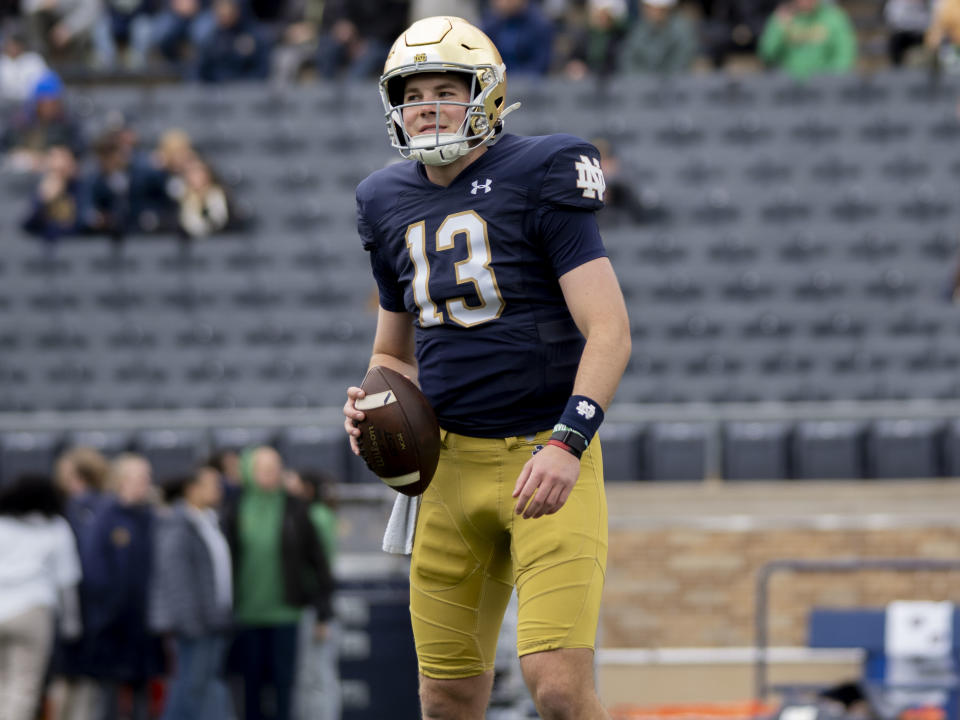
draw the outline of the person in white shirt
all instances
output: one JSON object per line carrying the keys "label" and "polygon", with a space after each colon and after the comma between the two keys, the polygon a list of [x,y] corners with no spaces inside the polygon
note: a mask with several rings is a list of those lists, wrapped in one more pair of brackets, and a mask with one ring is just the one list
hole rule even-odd
{"label": "person in white shirt", "polygon": [[81,625],[76,589],[81,578],[80,562],[75,538],[63,515],[63,499],[50,479],[42,476],[26,475],[0,487],[0,586],[3,590],[0,594],[0,706],[4,720],[33,720],[40,704],[44,677],[52,650],[55,622],[59,619],[61,633],[68,638],[80,635]]}
{"label": "person in white shirt", "polygon": [[38,53],[27,50],[26,41],[22,33],[15,30],[9,30],[3,35],[2,51],[0,55],[0,103],[14,105],[18,105],[30,98],[39,80],[49,68],[43,57]]}

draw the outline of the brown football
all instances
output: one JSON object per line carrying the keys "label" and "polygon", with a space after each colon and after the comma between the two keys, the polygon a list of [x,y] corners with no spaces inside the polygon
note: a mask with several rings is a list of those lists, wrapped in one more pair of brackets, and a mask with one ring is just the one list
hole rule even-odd
{"label": "brown football", "polygon": [[440,446],[439,426],[434,412],[427,399],[415,384],[400,373],[383,366],[375,366],[369,369],[361,385],[366,395],[355,403],[356,408],[364,412],[366,418],[357,424],[361,432],[358,442],[361,456],[370,470],[389,486],[401,493],[412,496],[420,495],[425,491],[432,479],[438,463]]}

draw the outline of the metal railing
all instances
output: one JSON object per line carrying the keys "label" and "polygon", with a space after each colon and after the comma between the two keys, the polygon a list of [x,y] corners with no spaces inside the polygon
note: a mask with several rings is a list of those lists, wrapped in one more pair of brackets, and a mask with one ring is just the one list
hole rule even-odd
{"label": "metal railing", "polygon": [[808,560],[788,559],[773,561],[761,567],[758,572],[755,591],[755,628],[757,652],[755,662],[755,699],[763,701],[775,688],[768,682],[768,661],[769,643],[768,626],[769,604],[769,582],[775,574],[785,572],[808,573],[849,573],[867,571],[915,572],[921,571],[960,571],[960,559],[884,558],[851,558],[830,560]]}

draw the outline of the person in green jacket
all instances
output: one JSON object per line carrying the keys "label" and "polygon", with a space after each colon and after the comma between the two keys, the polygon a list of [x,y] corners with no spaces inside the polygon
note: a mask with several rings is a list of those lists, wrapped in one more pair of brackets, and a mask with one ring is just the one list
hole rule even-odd
{"label": "person in green jacket", "polygon": [[332,602],[333,580],[323,543],[314,526],[306,502],[285,492],[283,460],[273,447],[260,447],[244,452],[241,458],[242,491],[225,508],[224,530],[230,544],[234,567],[234,619],[237,630],[233,655],[244,682],[244,707],[246,720],[261,720],[265,717],[263,702],[269,674],[274,690],[274,720],[290,720],[294,717],[293,704],[299,626],[304,607],[311,607],[315,635],[322,636],[333,615]]}
{"label": "person in green jacket", "polygon": [[625,74],[640,73],[673,74],[688,71],[696,58],[698,47],[696,32],[688,17],[676,10],[676,0],[645,0],[642,4],[642,19],[634,25],[625,39],[620,55],[620,71]]}
{"label": "person in green jacket", "polygon": [[846,73],[854,67],[857,49],[855,32],[845,11],[836,4],[822,0],[788,0],[779,7],[767,23],[761,36],[758,49],[761,59],[768,65],[782,70],[800,80],[816,75]]}

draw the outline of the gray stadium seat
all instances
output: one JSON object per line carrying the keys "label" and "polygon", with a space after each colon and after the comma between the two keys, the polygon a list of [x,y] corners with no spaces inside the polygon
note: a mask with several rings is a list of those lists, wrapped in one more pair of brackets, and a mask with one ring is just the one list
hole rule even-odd
{"label": "gray stadium seat", "polygon": [[644,477],[643,468],[643,426],[629,423],[606,423],[599,433],[602,449],[605,481],[610,482],[640,480]]}
{"label": "gray stadium seat", "polygon": [[0,484],[14,480],[21,474],[28,473],[51,474],[56,454],[59,450],[62,438],[60,433],[40,431],[25,431],[23,432],[8,432],[0,435]]}
{"label": "gray stadium seat", "polygon": [[278,438],[277,447],[288,467],[298,470],[321,470],[327,472],[338,482],[347,482],[349,478],[349,445],[347,436],[342,427],[299,426],[283,429]]}
{"label": "gray stadium seat", "polygon": [[794,469],[793,475],[799,479],[856,479],[864,476],[863,424],[856,421],[828,420],[799,421],[793,434],[792,453]]}
{"label": "gray stadium seat", "polygon": [[115,456],[129,449],[133,441],[133,432],[128,430],[78,430],[67,433],[65,445],[69,447],[86,447],[95,449],[108,456]]}
{"label": "gray stadium seat", "polygon": [[277,439],[277,432],[275,428],[248,427],[224,427],[213,429],[210,434],[211,443],[213,451],[226,450],[232,450],[237,451],[262,445],[275,446]]}
{"label": "gray stadium seat", "polygon": [[894,479],[913,478],[933,478],[943,474],[941,446],[942,423],[934,420],[916,419],[899,419],[895,420],[879,420],[873,423],[867,432],[867,468],[870,477]]}
{"label": "gray stadium seat", "polygon": [[140,431],[136,434],[133,445],[135,450],[146,457],[152,465],[154,480],[161,483],[186,476],[195,469],[198,462],[208,454],[209,444],[207,433],[199,429],[149,429]]}
{"label": "gray stadium seat", "polygon": [[655,481],[701,480],[705,477],[708,427],[702,423],[680,422],[656,422],[651,425],[646,434],[644,443],[645,475],[647,479]]}
{"label": "gray stadium seat", "polygon": [[727,423],[724,428],[723,457],[723,477],[728,480],[777,480],[789,478],[789,457],[788,438],[790,430],[789,424],[780,422],[757,422],[738,421]]}

